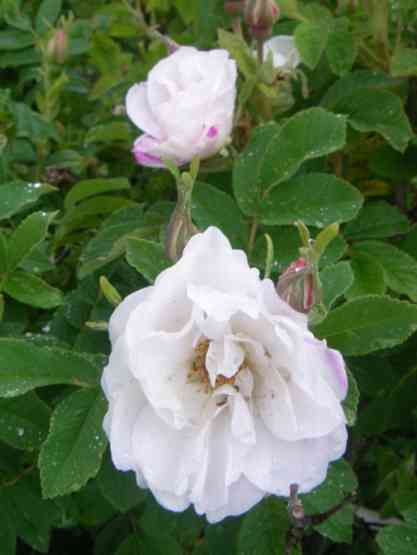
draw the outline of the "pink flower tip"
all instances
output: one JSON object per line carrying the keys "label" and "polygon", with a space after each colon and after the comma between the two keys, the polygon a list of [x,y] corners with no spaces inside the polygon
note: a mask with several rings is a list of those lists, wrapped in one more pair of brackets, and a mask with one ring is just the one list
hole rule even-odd
{"label": "pink flower tip", "polygon": [[207,133],[207,137],[211,139],[213,139],[217,136],[219,132],[217,127],[216,126],[212,126],[208,129]]}

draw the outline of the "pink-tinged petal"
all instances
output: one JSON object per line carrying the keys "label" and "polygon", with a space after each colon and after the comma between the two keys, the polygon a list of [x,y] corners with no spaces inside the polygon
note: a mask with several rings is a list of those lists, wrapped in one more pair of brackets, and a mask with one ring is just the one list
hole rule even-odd
{"label": "pink-tinged petal", "polygon": [[217,127],[216,126],[212,126],[208,129],[207,133],[207,137],[211,139],[213,139],[217,137],[219,132]]}
{"label": "pink-tinged petal", "polygon": [[135,143],[132,151],[136,160],[138,164],[145,166],[152,167],[164,167],[164,164],[160,156],[159,156],[153,152],[161,144],[155,139],[147,135],[144,135],[137,139]]}
{"label": "pink-tinged petal", "polygon": [[304,344],[300,350],[299,368],[301,372],[297,375],[303,380],[299,383],[301,387],[306,386],[314,396],[310,380],[314,379],[314,374],[310,374],[309,380],[304,379],[307,377],[302,371],[309,360],[318,370],[334,392],[338,400],[342,400],[346,397],[348,388],[348,381],[344,359],[340,353],[328,347],[326,341],[317,340],[311,333],[304,339]]}
{"label": "pink-tinged petal", "polygon": [[338,390],[341,400],[345,399],[347,395],[348,391],[348,380],[345,363],[343,357],[340,352],[327,347],[326,352],[327,359],[331,368],[332,368],[334,377],[338,385]]}
{"label": "pink-tinged petal", "polygon": [[162,138],[162,132],[160,127],[155,119],[148,101],[147,92],[147,83],[141,83],[135,85],[130,88],[126,96],[126,110],[129,117],[136,126],[147,134],[157,138]]}

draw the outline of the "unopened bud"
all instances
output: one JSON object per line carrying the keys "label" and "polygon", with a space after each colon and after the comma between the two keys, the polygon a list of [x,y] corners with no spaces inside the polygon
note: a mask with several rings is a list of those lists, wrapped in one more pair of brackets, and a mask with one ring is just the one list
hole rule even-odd
{"label": "unopened bud", "polygon": [[68,44],[69,46],[68,35],[64,29],[59,29],[54,32],[47,45],[47,53],[50,58],[57,63],[62,64],[66,61],[67,56],[68,52]]}
{"label": "unopened bud", "polygon": [[302,313],[307,314],[318,300],[317,298],[319,293],[315,285],[314,270],[311,265],[308,264],[304,258],[300,258],[289,266],[281,276],[276,287],[278,295],[294,309]]}
{"label": "unopened bud", "polygon": [[168,226],[165,244],[165,250],[167,257],[174,262],[178,261],[181,256],[186,245],[192,236],[199,232],[192,222],[191,217],[188,211],[183,209],[183,207],[177,205],[176,209],[175,209]]}
{"label": "unopened bud", "polygon": [[245,9],[244,13],[246,22],[249,26],[252,34],[255,38],[262,39],[271,36],[274,23],[278,20],[280,14],[279,9],[274,0],[246,0]]}
{"label": "unopened bud", "polygon": [[100,288],[105,297],[108,301],[108,302],[114,306],[118,306],[122,300],[121,296],[117,290],[110,282],[105,276],[101,276],[99,280]]}
{"label": "unopened bud", "polygon": [[244,6],[244,1],[230,0],[225,2],[224,8],[227,14],[234,16],[238,15],[243,12]]}

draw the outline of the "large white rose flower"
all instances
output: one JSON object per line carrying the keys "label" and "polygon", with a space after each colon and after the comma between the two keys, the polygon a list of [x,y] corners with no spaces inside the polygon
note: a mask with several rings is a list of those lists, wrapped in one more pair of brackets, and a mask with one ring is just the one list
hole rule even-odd
{"label": "large white rose flower", "polygon": [[245,512],[268,494],[288,496],[290,484],[299,484],[299,492],[307,492],[325,480],[328,463],[342,456],[346,448],[347,433],[341,401],[347,393],[347,379],[342,356],[309,333],[305,316],[295,311],[278,297],[271,280],[260,280],[258,269],[250,269],[245,253],[233,249],[224,235],[215,227],[189,240],[181,260],[159,275],[154,285],[128,296],[115,311],[110,322],[112,353],[102,378],[102,386],[110,405],[103,426],[109,438],[113,462],[118,469],[135,471],[139,487],[150,488],[160,504],[173,511],[183,511],[191,504],[211,522]]}
{"label": "large white rose flower", "polygon": [[264,58],[266,59],[269,54],[272,54],[274,68],[290,71],[294,71],[301,62],[300,55],[296,47],[292,36],[280,35],[281,36],[276,36],[265,42],[264,47]]}
{"label": "large white rose flower", "polygon": [[225,144],[232,130],[235,101],[237,71],[235,62],[231,60],[226,50],[199,51],[193,47],[181,47],[172,54],[162,60],[150,71],[147,81],[133,86],[127,93],[126,102],[127,114],[136,126],[145,133],[136,140],[133,150],[137,162],[145,166],[160,167],[164,165],[162,159],[169,159],[178,165],[183,165],[197,155],[202,159],[208,158],[218,152]]}

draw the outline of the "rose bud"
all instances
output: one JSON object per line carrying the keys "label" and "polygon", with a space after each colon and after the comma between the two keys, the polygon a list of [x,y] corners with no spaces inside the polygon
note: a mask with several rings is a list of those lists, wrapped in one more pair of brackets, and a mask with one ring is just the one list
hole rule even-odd
{"label": "rose bud", "polygon": [[252,34],[255,38],[262,39],[271,36],[274,23],[278,20],[280,14],[279,9],[274,0],[246,0],[245,11],[244,13],[246,22],[250,28]]}
{"label": "rose bud", "polygon": [[308,264],[304,258],[299,258],[288,267],[280,277],[276,287],[278,295],[294,309],[301,313],[308,314],[308,313],[317,300],[316,288],[314,282],[314,275],[312,267]]}
{"label": "rose bud", "polygon": [[59,64],[63,64],[66,60],[68,52],[68,47],[69,43],[67,34],[64,29],[59,29],[54,32],[47,45],[47,53],[50,58],[54,61]]}
{"label": "rose bud", "polygon": [[235,62],[231,60],[227,51],[220,49],[208,51],[200,51],[193,47],[180,47],[177,51],[159,62],[149,73],[147,81],[135,85],[127,92],[126,103],[127,114],[134,124],[144,132],[134,143],[133,153],[138,164],[154,167],[165,167],[164,159],[178,166],[182,166],[197,156],[202,160],[212,156],[221,150],[226,143],[232,131],[236,92],[237,67]]}
{"label": "rose bud", "polygon": [[234,16],[238,15],[243,12],[244,6],[244,1],[232,0],[230,0],[225,2],[224,8],[226,12],[230,15]]}

